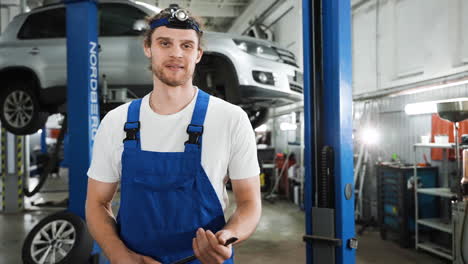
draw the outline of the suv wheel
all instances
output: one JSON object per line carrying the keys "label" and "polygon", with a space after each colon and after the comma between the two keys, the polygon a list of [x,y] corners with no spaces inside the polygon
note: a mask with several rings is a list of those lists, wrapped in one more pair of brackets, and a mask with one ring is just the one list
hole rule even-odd
{"label": "suv wheel", "polygon": [[3,126],[10,132],[17,135],[25,135],[32,134],[43,127],[48,118],[48,114],[40,111],[39,101],[35,93],[30,89],[30,85],[23,81],[14,81],[9,84],[6,90],[1,92],[0,97],[0,119]]}
{"label": "suv wheel", "polygon": [[93,245],[93,240],[87,229],[85,222],[78,216],[66,211],[62,211],[46,217],[35,226],[27,236],[24,242],[22,250],[22,258],[24,264],[78,264],[87,263],[91,256]]}

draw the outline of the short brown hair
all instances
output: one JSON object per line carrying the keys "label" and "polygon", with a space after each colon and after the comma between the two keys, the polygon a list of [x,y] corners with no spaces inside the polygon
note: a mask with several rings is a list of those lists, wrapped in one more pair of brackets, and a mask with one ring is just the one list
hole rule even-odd
{"label": "short brown hair", "polygon": [[[152,39],[151,37],[154,32],[156,28],[152,29],[151,29],[150,25],[156,20],[164,18],[167,18],[171,16],[169,12],[163,12],[166,10],[162,10],[162,11],[155,15],[150,17],[147,17],[146,20],[148,26],[148,30],[145,31],[143,35],[144,41],[143,39],[145,47],[150,47],[152,43]],[[198,44],[198,48],[201,48],[202,46],[203,24],[202,24],[200,19],[197,17],[192,16],[189,11],[185,9],[188,13],[189,14],[189,18],[197,23],[200,30],[200,32],[196,31],[198,38],[199,42]]]}

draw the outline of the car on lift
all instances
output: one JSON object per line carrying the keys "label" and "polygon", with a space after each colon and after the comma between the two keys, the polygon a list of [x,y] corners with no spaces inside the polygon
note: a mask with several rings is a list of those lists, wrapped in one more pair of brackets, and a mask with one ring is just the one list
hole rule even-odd
{"label": "car on lift", "polygon": [[[49,115],[58,112],[65,112],[67,75],[66,54],[66,12],[64,3],[57,3],[38,8],[15,17],[0,37],[0,120],[5,128],[12,133],[20,135],[31,134],[43,127]],[[195,72],[194,84],[211,94],[242,107],[250,117],[254,128],[265,122],[268,115],[268,109],[274,106],[279,106],[302,100],[303,92],[302,72],[298,67],[293,53],[272,42],[244,36],[223,33],[208,32],[204,33],[204,55]],[[142,2],[121,0],[99,1],[98,17],[100,86],[108,87],[109,91],[124,93],[123,97],[141,97],[153,90],[151,72],[147,70],[149,63],[142,50],[143,19],[160,11],[157,7]],[[101,105],[104,113],[117,105],[113,101]]]}

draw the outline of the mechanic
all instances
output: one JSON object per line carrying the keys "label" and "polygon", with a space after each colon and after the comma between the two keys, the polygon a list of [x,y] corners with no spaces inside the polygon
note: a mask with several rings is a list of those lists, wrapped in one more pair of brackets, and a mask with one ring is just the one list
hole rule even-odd
{"label": "mechanic", "polygon": [[[120,106],[109,112],[102,120],[94,142],[93,157],[88,173],[88,186],[86,206],[86,218],[90,232],[112,264],[123,263],[173,263],[194,254],[197,259],[189,263],[234,263],[232,245],[224,246],[230,238],[237,238],[237,243],[246,240],[254,231],[260,219],[261,209],[259,170],[254,133],[247,114],[239,107],[207,94],[192,84],[195,66],[201,59],[203,52],[200,41],[203,33],[197,20],[186,10],[173,5],[147,20],[149,28],[144,36],[143,50],[150,62],[150,68],[153,74],[153,91],[142,98]],[[230,177],[237,207],[226,224],[223,211],[229,205],[225,184]],[[110,206],[120,183],[120,211],[116,220]]]}

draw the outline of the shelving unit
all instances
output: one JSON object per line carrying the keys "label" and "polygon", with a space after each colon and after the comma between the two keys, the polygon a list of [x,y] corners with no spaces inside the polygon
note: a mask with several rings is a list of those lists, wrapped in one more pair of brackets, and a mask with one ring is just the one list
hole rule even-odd
{"label": "shelving unit", "polygon": [[[414,171],[412,166],[406,166],[399,164],[380,164],[377,166],[378,212],[378,220],[380,231],[380,235],[383,240],[390,238],[397,243],[403,248],[413,247],[414,243],[415,229],[414,204],[414,191],[408,188],[408,183],[413,177]],[[433,218],[438,217],[438,205],[434,202],[437,197],[420,194],[420,200],[419,207],[420,217],[427,218]],[[425,167],[420,169],[419,174],[422,179],[422,183],[425,187],[429,187],[433,188],[437,187],[437,181],[439,173],[437,167]],[[389,233],[393,234],[390,236],[386,235]]]}
{"label": "shelving unit", "polygon": [[446,198],[452,198],[454,197],[454,193],[451,192],[449,188],[446,188],[443,187],[439,188],[422,188],[418,189],[418,193],[426,194],[431,195],[438,196]]}
{"label": "shelving unit", "polygon": [[[448,199],[457,198],[456,194],[451,192],[449,188],[443,186],[436,188],[418,188],[418,184],[414,184],[415,214],[415,245],[416,249],[421,249],[440,256],[449,260],[453,260],[453,254],[452,250],[428,241],[421,241],[420,239],[419,232],[420,226],[437,230],[452,235],[453,233],[453,226],[452,222],[448,223],[442,219],[438,218],[419,218],[418,202],[418,194],[423,194],[441,197],[441,198]],[[414,163],[414,179],[417,179],[418,171],[416,156],[418,148],[441,148],[446,150],[451,149],[455,149],[455,144],[451,143],[447,144],[441,144],[431,143],[425,144],[419,143],[413,145]],[[446,151],[444,156],[448,156]]]}

